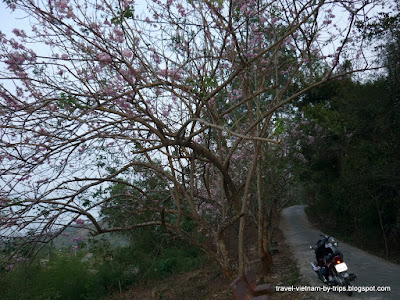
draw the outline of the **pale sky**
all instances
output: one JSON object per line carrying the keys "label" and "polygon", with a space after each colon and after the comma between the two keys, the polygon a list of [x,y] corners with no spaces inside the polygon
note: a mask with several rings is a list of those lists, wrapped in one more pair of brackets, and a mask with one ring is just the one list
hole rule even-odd
{"label": "pale sky", "polygon": [[12,12],[3,1],[0,1],[0,31],[8,35],[11,33],[14,28],[24,29],[26,31],[29,27],[30,23],[28,18],[26,18],[26,14],[24,14],[19,11]]}

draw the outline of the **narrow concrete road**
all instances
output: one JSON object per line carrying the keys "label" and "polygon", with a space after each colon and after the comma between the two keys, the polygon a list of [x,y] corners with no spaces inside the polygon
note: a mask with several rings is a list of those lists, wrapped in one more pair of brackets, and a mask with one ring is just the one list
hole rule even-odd
{"label": "narrow concrete road", "polygon": [[[316,299],[377,299],[391,299],[396,300],[400,299],[400,266],[386,261],[347,244],[343,243],[339,239],[339,250],[344,254],[344,260],[347,264],[349,268],[349,272],[357,274],[357,279],[353,282],[353,286],[363,287],[380,286],[391,286],[391,292],[369,292],[353,293],[353,297],[348,297],[345,293],[331,292],[329,294],[320,292],[315,294]],[[310,262],[315,260],[314,251],[309,249],[309,246],[314,244],[320,238],[319,234],[326,234],[314,228],[310,223],[304,211],[305,205],[297,205],[284,209],[281,216],[280,227],[297,260],[304,284],[312,286],[323,286],[322,282],[318,280],[317,276],[311,267]]]}

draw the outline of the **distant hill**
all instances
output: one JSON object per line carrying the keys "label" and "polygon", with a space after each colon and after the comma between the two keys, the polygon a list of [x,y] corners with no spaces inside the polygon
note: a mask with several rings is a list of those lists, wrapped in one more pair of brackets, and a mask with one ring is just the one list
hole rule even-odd
{"label": "distant hill", "polygon": [[[129,239],[120,234],[113,233],[107,233],[103,234],[93,237],[90,234],[91,230],[86,226],[78,227],[80,226],[70,226],[66,228],[65,227],[64,231],[53,240],[53,246],[58,249],[71,247],[78,244],[80,242],[86,242],[92,238],[98,240],[104,238],[110,242],[113,247],[125,247],[130,244]],[[0,239],[0,249],[4,248],[8,242],[8,241],[4,239]],[[16,237],[13,239],[21,241],[29,237]]]}
{"label": "distant hill", "polygon": [[69,226],[56,238],[54,239],[53,244],[56,248],[71,247],[76,244],[80,242],[86,242],[92,238],[96,240],[100,240],[100,239],[104,238],[109,241],[113,247],[123,247],[128,246],[130,242],[127,238],[120,234],[116,234],[108,233],[103,234],[92,237],[90,234],[91,231],[85,227]]}

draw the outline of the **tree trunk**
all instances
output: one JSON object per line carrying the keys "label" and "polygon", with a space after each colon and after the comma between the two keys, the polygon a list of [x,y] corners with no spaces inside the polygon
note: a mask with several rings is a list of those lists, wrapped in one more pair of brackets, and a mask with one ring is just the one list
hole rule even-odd
{"label": "tree trunk", "polygon": [[259,254],[261,262],[262,270],[262,275],[265,276],[271,271],[272,258],[271,254],[269,250],[269,246],[267,230],[267,224],[265,220],[265,207],[263,199],[263,193],[262,170],[262,162],[261,157],[258,164],[257,177],[258,204],[258,238]]}
{"label": "tree trunk", "polygon": [[382,236],[385,247],[385,253],[387,257],[389,254],[387,238],[385,231],[384,225],[382,221],[381,211],[380,210],[378,200],[375,196],[375,202],[378,215],[381,229],[382,231]]}

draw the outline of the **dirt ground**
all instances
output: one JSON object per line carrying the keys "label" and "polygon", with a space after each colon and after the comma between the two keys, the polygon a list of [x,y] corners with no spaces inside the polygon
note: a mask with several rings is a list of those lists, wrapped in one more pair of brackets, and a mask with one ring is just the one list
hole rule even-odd
{"label": "dirt ground", "polygon": [[[128,290],[113,295],[107,300],[129,300],[127,299],[150,300],[209,300],[213,299],[218,300],[233,300],[232,292],[229,286],[230,282],[225,275],[218,270],[214,265],[210,264],[198,270],[187,273],[179,274],[172,277],[156,283],[149,283],[145,285],[137,286],[133,286]],[[271,284],[273,292],[271,299],[283,300],[284,299],[292,300],[303,299],[315,299],[311,293],[305,293],[275,292],[275,287],[280,286],[303,285],[301,281],[300,274],[291,252],[285,241],[284,237],[281,231],[277,230],[274,235],[274,240],[278,245],[278,251],[273,254],[273,263],[271,273],[266,277],[264,281]]]}

